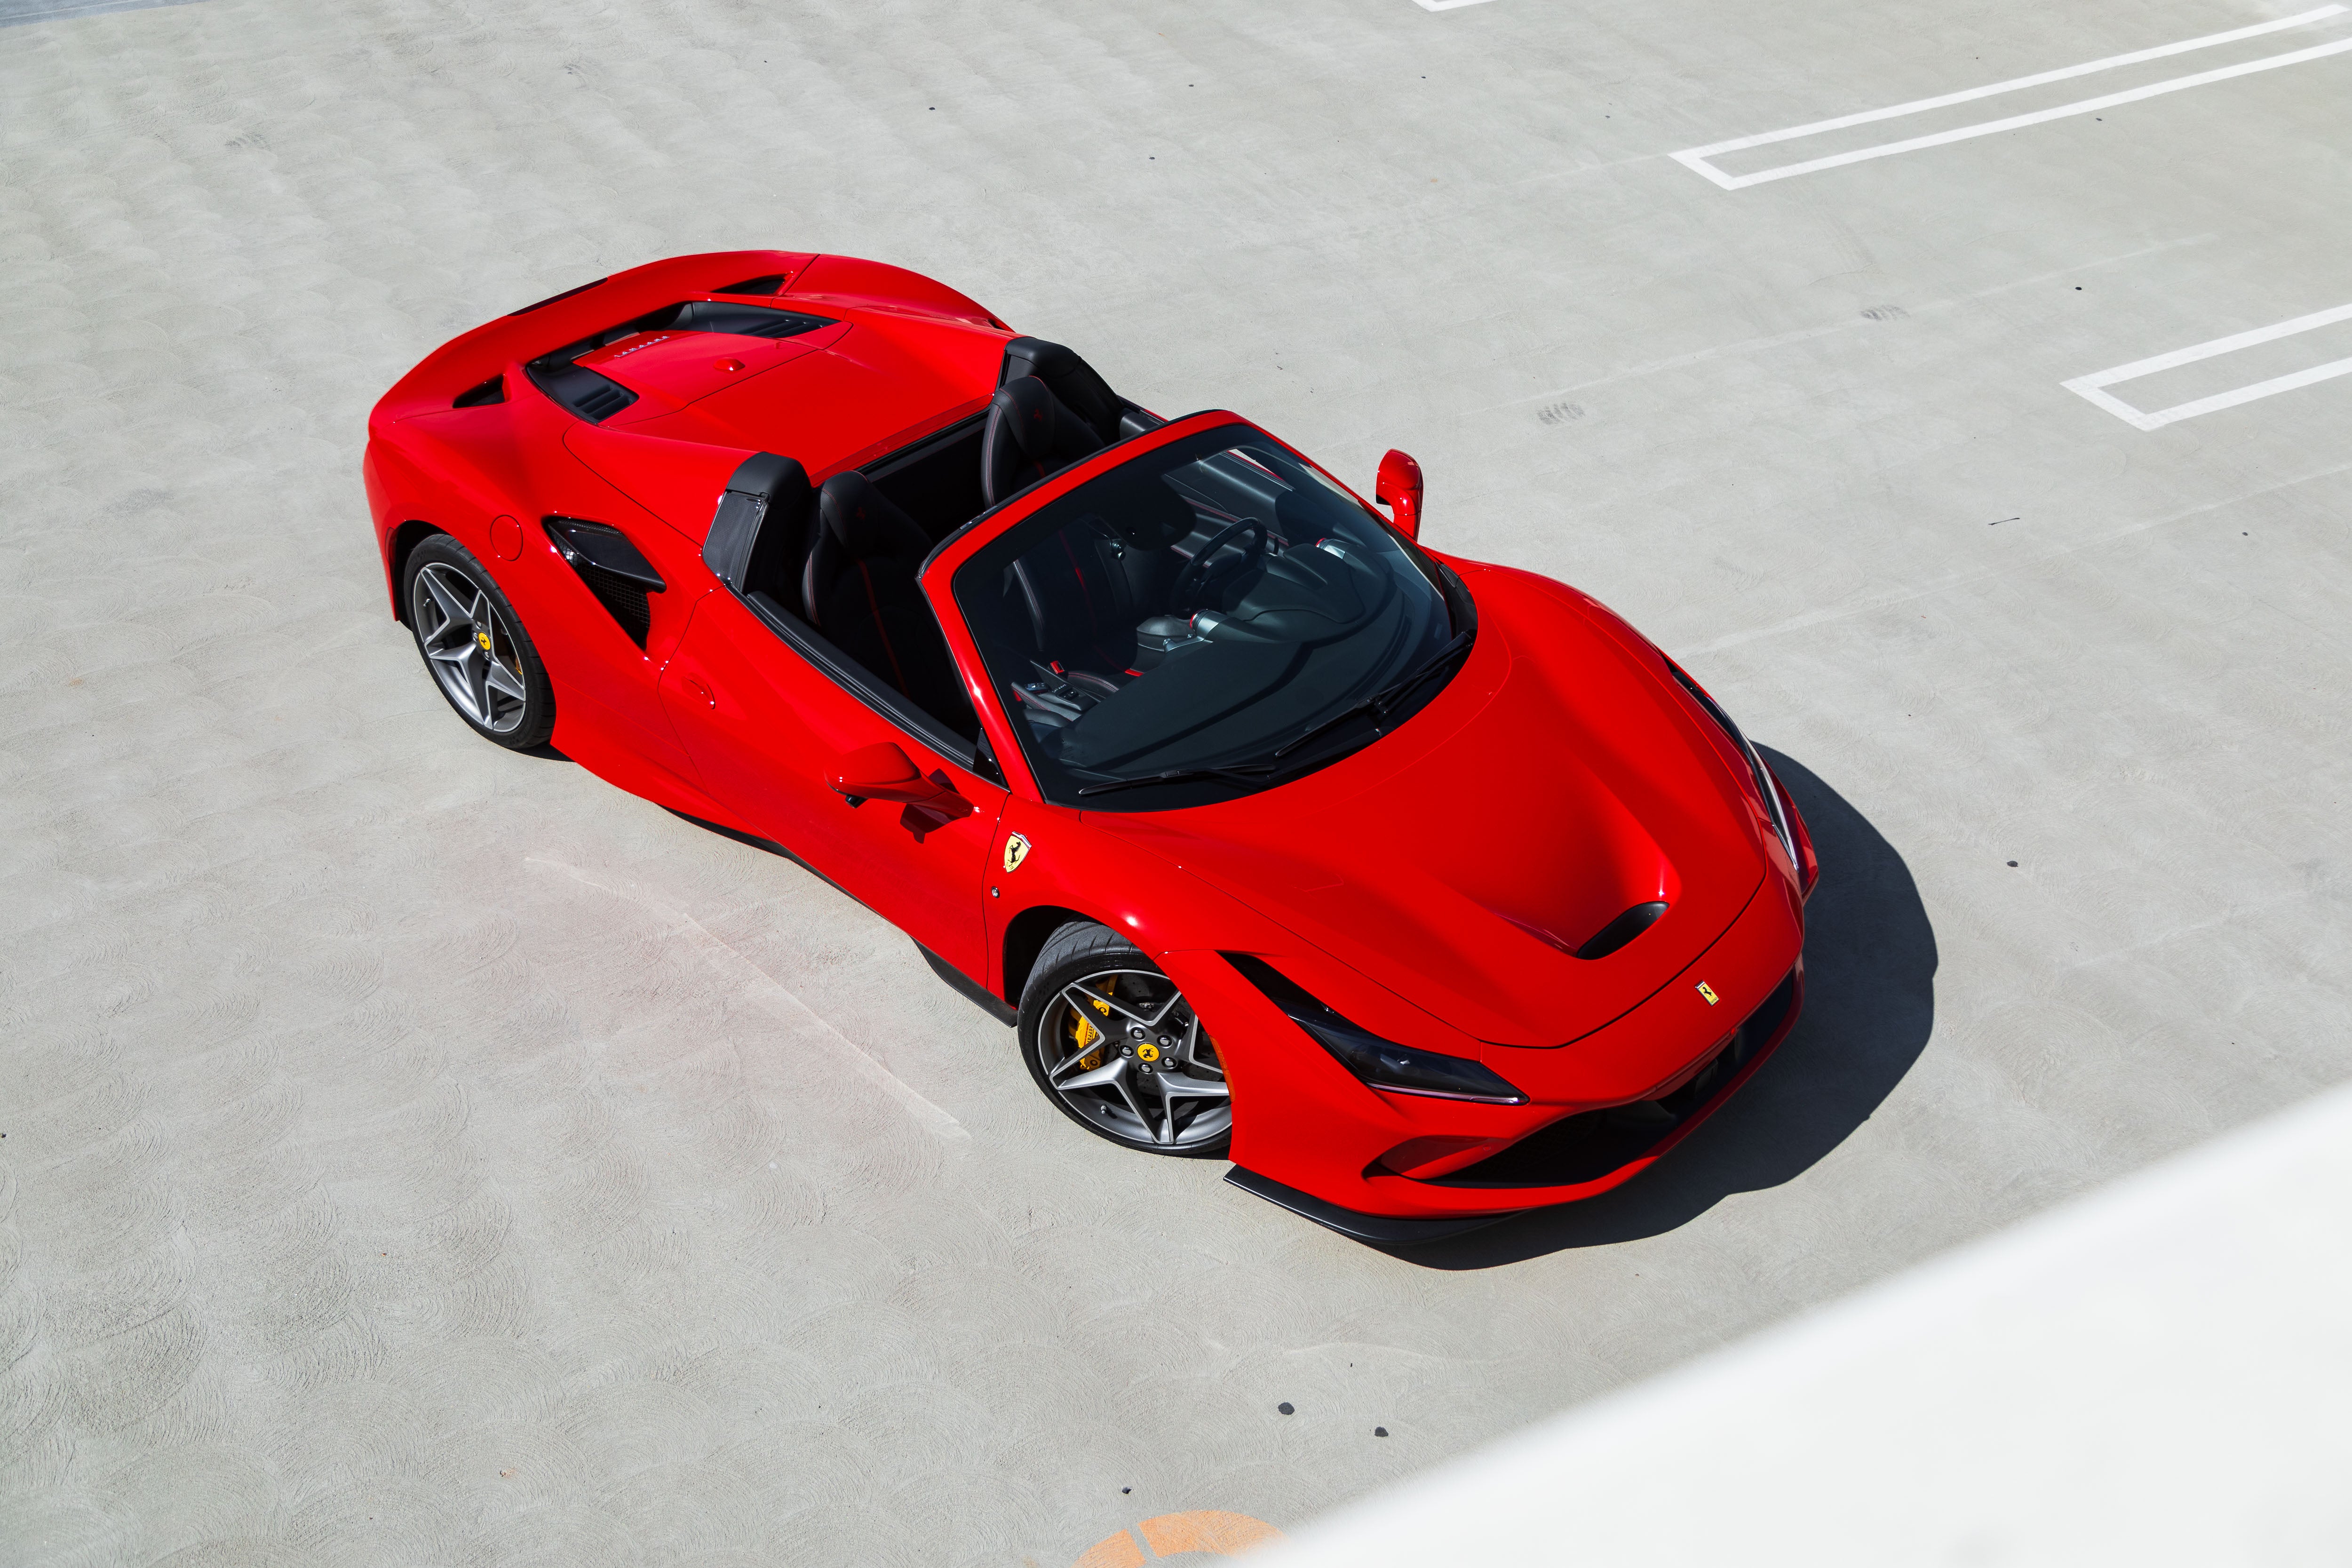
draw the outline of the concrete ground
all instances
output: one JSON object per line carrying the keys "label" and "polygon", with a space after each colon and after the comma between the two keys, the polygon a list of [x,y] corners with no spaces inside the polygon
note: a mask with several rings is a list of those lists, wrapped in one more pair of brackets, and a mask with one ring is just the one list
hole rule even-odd
{"label": "concrete ground", "polygon": [[[1136,1521],[1213,1510],[1282,1527],[2348,1078],[2351,378],[2316,382],[2145,430],[2061,383],[2347,304],[2349,56],[2325,56],[1986,135],[1727,190],[1670,153],[2259,25],[2302,3],[1614,5],[1501,0],[1431,13],[1411,0],[510,5],[224,0],[41,20],[44,0],[7,0],[0,25],[0,1558],[47,1564],[1101,1564],[1140,1560]],[[1081,1135],[1035,1093],[1005,1031],[938,984],[905,939],[788,863],[466,731],[388,615],[356,469],[369,404],[428,348],[488,316],[648,258],[751,245],[867,254],[944,278],[1164,412],[1231,405],[1363,479],[1392,444],[1427,468],[1431,542],[1574,581],[1654,636],[1772,748],[1822,843],[1808,1014],[1786,1050],[1706,1131],[1625,1192],[1411,1256],[1360,1247],[1220,1184],[1221,1166],[1132,1157]],[[1714,159],[1731,177],[2352,39],[2352,16]],[[2168,367],[2106,389],[2141,412],[2186,405],[2352,356],[2349,321]],[[919,1120],[856,1068],[863,1051],[947,1115]]]}

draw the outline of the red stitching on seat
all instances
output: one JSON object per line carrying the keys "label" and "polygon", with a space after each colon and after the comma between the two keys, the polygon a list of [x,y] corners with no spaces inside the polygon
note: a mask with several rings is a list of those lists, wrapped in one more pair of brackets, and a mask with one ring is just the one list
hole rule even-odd
{"label": "red stitching on seat", "polygon": [[895,683],[903,695],[911,696],[906,683],[900,664],[885,626],[867,567],[862,559],[856,562],[864,584],[877,631],[882,641],[893,671]]}
{"label": "red stitching on seat", "polygon": [[1098,642],[1100,634],[1099,622],[1087,587],[1086,578],[1065,531],[1056,533],[1055,537],[1069,560],[1078,584],[1082,601],[1087,609],[1090,631],[1093,640]]}

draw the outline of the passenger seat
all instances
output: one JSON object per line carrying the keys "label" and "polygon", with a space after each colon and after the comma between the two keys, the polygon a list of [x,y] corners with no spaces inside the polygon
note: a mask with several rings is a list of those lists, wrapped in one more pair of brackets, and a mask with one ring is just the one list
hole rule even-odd
{"label": "passenger seat", "polygon": [[979,730],[934,614],[916,578],[932,545],[919,526],[860,473],[847,470],[830,478],[817,492],[818,528],[801,585],[806,617],[835,647],[929,714],[971,740]]}

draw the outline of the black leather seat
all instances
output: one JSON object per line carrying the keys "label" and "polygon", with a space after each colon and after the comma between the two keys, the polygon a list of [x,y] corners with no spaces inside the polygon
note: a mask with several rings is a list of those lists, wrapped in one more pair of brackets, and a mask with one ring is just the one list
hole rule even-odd
{"label": "black leather seat", "polygon": [[1171,548],[1192,531],[1197,521],[1191,506],[1160,479],[1113,484],[1104,501],[1115,517],[1089,513],[1014,563],[1012,574],[1022,609],[1026,609],[1040,662],[1066,678],[1107,692],[1135,674],[1144,660],[1138,631],[1155,633],[1155,644],[1163,643],[1171,627],[1146,623],[1186,559]]}
{"label": "black leather seat", "polygon": [[1120,438],[1120,402],[1101,376],[1077,354],[1065,346],[1029,337],[1018,337],[1006,342],[1000,371],[999,386],[1028,375],[1043,381],[1065,407],[1077,416],[1105,446]]}
{"label": "black leather seat", "polygon": [[993,505],[1070,463],[1120,438],[1120,403],[1102,377],[1070,349],[1041,340],[1021,337],[1006,342],[998,388],[991,406],[982,439],[982,486],[985,503]]}
{"label": "black leather seat", "polygon": [[993,395],[983,432],[982,459],[982,486],[984,500],[992,506],[1104,446],[1088,424],[1064,405],[1041,378],[1024,376],[1003,384]]}
{"label": "black leather seat", "polygon": [[850,470],[832,477],[816,494],[818,526],[803,575],[802,600],[807,619],[837,648],[926,711],[970,739],[979,731],[933,611],[918,584],[918,573],[932,544],[920,527],[861,474]]}

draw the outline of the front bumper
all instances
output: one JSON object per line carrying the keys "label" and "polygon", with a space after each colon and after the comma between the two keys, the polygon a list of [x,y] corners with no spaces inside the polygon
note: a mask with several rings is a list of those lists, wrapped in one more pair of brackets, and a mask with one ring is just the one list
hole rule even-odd
{"label": "front bumper", "polygon": [[1783,1042],[1801,1011],[1803,977],[1801,955],[1769,995],[1686,1080],[1657,1099],[1570,1114],[1550,1121],[1482,1160],[1444,1174],[1422,1179],[1369,1169],[1360,1180],[1381,1212],[1349,1208],[1236,1164],[1227,1181],[1359,1240],[1394,1245],[1433,1241],[1533,1208],[1578,1201],[1622,1185],[1662,1158],[1724,1104]]}

